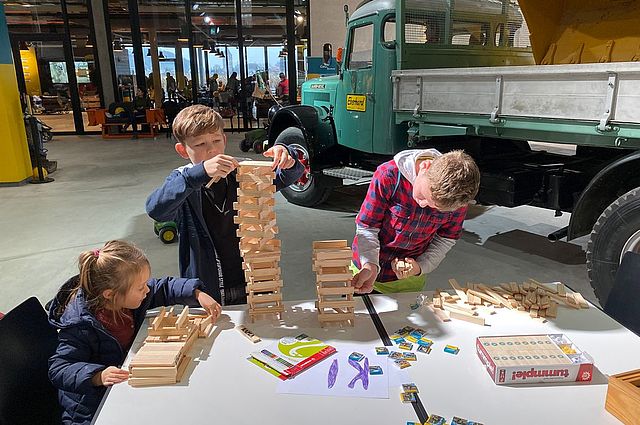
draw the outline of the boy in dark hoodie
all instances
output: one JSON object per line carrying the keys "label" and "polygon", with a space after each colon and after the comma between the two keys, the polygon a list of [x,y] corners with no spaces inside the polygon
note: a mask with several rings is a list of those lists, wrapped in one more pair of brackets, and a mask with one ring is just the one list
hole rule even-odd
{"label": "boy in dark hoodie", "polygon": [[220,313],[220,305],[202,290],[202,282],[197,279],[166,278],[159,280],[150,278],[150,267],[147,259],[139,249],[123,241],[111,241],[106,243],[102,249],[83,252],[79,258],[80,273],[65,283],[51,304],[49,315],[50,322],[59,329],[59,346],[49,362],[49,377],[54,386],[59,389],[59,400],[63,409],[62,424],[90,424],[107,387],[128,380],[129,372],[120,368],[137,332],[144,322],[147,309],[167,305],[180,304],[201,305],[216,320]]}
{"label": "boy in dark hoodie", "polygon": [[[234,223],[233,203],[237,201],[237,183],[235,170],[239,163],[233,156],[225,155],[226,141],[222,117],[212,109],[202,105],[193,105],[181,111],[173,122],[173,134],[176,139],[175,150],[182,158],[190,160],[190,164],[172,171],[163,184],[147,198],[146,210],[150,217],[157,221],[177,221],[179,240],[179,264],[181,277],[199,277],[203,282],[205,291],[223,305],[246,303],[246,285],[239,247],[240,239],[235,235],[239,225]],[[276,190],[280,190],[295,182],[304,173],[304,166],[296,159],[297,155],[294,149],[278,144],[264,152],[265,156],[274,159],[273,168],[276,172],[275,184]]]}
{"label": "boy in dark hoodie", "polygon": [[422,291],[425,283],[425,276],[436,268],[462,234],[462,226],[469,204],[477,194],[480,182],[480,171],[470,156],[459,150],[442,154],[434,149],[422,150],[405,150],[395,155],[394,159],[379,166],[374,174],[365,200],[356,219],[356,236],[352,245],[355,274],[352,283],[357,293],[369,293],[375,290],[381,293]]}

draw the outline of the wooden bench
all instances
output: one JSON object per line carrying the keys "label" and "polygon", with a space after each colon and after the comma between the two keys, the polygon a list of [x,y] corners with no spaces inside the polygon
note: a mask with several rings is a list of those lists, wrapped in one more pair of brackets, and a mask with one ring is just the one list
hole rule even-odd
{"label": "wooden bench", "polygon": [[[134,131],[123,131],[119,133],[111,133],[108,131],[109,127],[118,127],[123,129],[132,124],[129,122],[107,122],[106,109],[102,108],[98,109],[87,110],[88,125],[91,126],[101,125],[103,139],[117,139],[130,138],[134,135]],[[159,132],[162,127],[166,122],[164,112],[160,109],[145,109],[145,122],[141,123],[136,123],[136,125],[149,125],[149,132],[136,132],[135,135],[140,138],[154,138]]]}

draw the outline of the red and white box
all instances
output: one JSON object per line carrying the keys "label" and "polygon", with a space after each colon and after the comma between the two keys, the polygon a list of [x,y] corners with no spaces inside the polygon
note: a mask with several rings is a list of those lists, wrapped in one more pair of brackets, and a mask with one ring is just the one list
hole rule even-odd
{"label": "red and white box", "polygon": [[587,353],[580,350],[563,334],[541,334],[537,335],[484,336],[476,338],[476,350],[479,357],[494,382],[499,385],[514,384],[568,382],[578,381],[585,382],[591,381],[593,373],[593,360]]}

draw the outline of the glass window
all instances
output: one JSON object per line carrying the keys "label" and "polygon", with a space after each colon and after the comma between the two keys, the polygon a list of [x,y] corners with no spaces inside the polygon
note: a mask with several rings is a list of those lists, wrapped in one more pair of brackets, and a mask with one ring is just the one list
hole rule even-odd
{"label": "glass window", "polygon": [[384,22],[383,26],[382,37],[383,35],[382,41],[386,43],[391,42],[396,40],[396,25],[395,20],[391,19],[389,19]]}
{"label": "glass window", "polygon": [[259,71],[265,71],[265,62],[264,47],[260,46],[259,47],[251,46],[246,48],[246,61],[247,65],[248,75],[252,75]]}
{"label": "glass window", "polygon": [[364,26],[353,28],[351,35],[351,46],[348,64],[348,69],[357,69],[370,68],[372,65],[373,39],[373,24],[369,24]]}

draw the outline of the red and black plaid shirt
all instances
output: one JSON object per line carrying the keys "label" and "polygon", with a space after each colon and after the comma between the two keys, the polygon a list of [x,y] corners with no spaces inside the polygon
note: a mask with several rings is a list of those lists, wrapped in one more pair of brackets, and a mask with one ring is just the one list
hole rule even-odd
{"label": "red and black plaid shirt", "polygon": [[[380,244],[380,252],[379,256],[380,270],[377,281],[386,282],[398,280],[391,267],[392,259],[409,257],[415,259],[424,253],[435,235],[456,240],[461,237],[467,206],[451,212],[443,212],[427,207],[422,209],[413,198],[413,186],[400,172],[395,161],[391,160],[378,166],[369,186],[368,192],[356,219],[356,224],[380,229],[378,236]],[[353,242],[353,260],[357,267],[361,268],[357,239],[357,235]]]}

